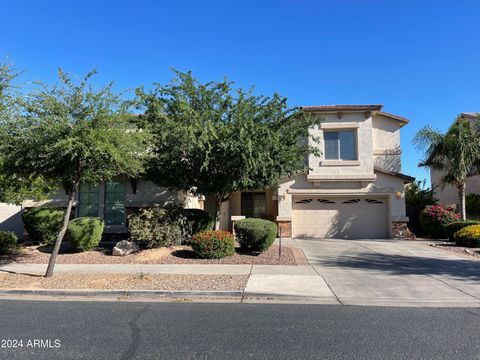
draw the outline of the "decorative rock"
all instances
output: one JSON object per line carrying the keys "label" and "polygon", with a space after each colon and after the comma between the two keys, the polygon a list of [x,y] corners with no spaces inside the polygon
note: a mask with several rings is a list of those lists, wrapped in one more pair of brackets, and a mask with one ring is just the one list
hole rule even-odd
{"label": "decorative rock", "polygon": [[116,244],[112,251],[112,255],[115,256],[126,256],[139,251],[140,250],[138,245],[132,241],[122,240]]}

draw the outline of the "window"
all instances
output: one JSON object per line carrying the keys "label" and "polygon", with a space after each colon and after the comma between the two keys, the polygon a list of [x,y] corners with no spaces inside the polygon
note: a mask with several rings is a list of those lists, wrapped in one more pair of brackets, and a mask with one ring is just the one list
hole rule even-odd
{"label": "window", "polygon": [[325,150],[324,152],[326,160],[357,160],[356,151],[355,135],[354,131],[325,131],[324,134]]}
{"label": "window", "polygon": [[261,218],[265,216],[266,210],[266,192],[241,192],[241,215],[249,217]]}
{"label": "window", "polygon": [[125,190],[124,183],[117,181],[105,182],[105,204],[104,219],[106,225],[125,225]]}
{"label": "window", "polygon": [[99,190],[97,185],[91,184],[81,184],[79,189],[78,200],[78,206],[77,215],[78,217],[91,216],[95,217],[99,216]]}

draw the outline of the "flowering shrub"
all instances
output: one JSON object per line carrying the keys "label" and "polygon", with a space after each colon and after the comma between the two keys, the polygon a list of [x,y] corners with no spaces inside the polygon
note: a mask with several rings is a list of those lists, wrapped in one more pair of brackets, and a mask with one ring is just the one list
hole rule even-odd
{"label": "flowering shrub", "polygon": [[454,237],[457,245],[460,246],[472,247],[476,248],[480,247],[480,225],[471,225],[461,229],[455,233]]}
{"label": "flowering shrub", "polygon": [[456,213],[454,208],[444,205],[432,205],[423,210],[420,214],[420,220],[423,228],[427,234],[431,238],[446,238],[442,225],[456,222],[460,220],[460,215]]}
{"label": "flowering shrub", "polygon": [[234,236],[230,232],[217,230],[210,230],[208,231],[203,231],[196,234],[192,237],[190,245],[192,246],[196,257],[208,259],[217,258],[223,258],[235,254],[235,247]]}

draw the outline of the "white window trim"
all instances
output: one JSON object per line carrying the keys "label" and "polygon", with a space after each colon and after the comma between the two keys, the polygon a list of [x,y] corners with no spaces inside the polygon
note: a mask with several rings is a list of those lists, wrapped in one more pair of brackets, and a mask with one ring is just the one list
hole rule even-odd
{"label": "white window trim", "polygon": [[350,129],[354,130],[359,128],[359,123],[355,122],[337,122],[335,123],[321,123],[320,125],[320,129],[336,130],[339,129]]}

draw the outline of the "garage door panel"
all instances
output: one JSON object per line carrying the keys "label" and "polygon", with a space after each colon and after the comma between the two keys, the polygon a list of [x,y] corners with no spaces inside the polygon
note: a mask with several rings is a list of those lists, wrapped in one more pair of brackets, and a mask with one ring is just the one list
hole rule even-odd
{"label": "garage door panel", "polygon": [[339,198],[332,198],[326,199],[312,198],[310,203],[298,203],[295,201],[293,205],[293,237],[345,238],[385,238],[389,236],[388,215],[387,203],[384,198],[370,197],[368,198],[357,198],[353,199]]}

